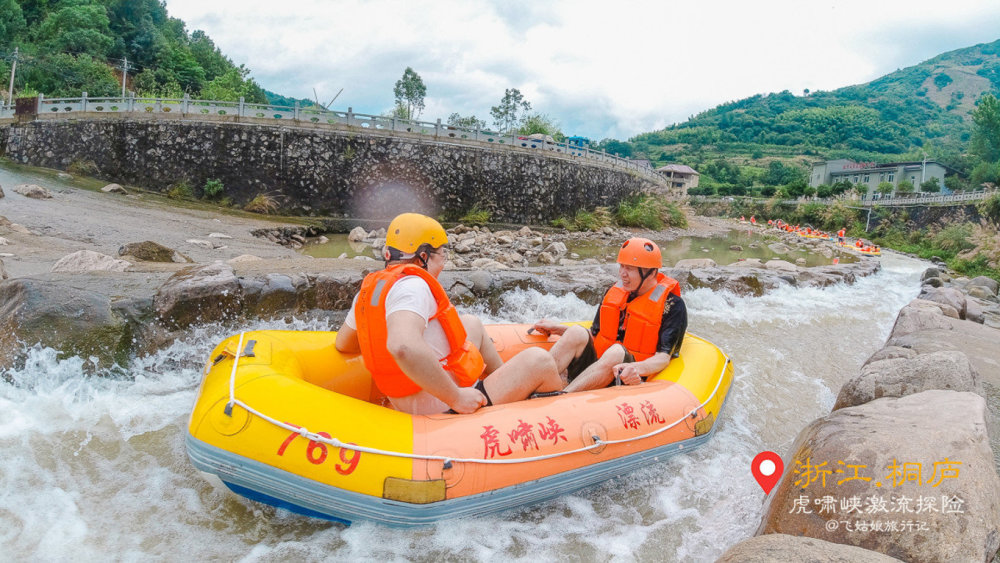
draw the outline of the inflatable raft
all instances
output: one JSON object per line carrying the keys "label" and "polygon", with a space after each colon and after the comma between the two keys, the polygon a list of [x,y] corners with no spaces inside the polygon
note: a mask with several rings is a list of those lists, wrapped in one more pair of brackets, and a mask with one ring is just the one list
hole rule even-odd
{"label": "inflatable raft", "polygon": [[[424,525],[441,519],[481,515],[525,505],[575,491],[704,443],[713,433],[732,380],[732,366],[726,355],[710,342],[688,333],[679,357],[646,383],[535,399],[479,409],[475,414],[416,416],[392,410],[371,380],[360,356],[339,354],[334,347],[335,332],[257,331],[229,337],[212,351],[189,423],[186,445],[191,462],[211,481],[248,498],[310,516],[345,522],[371,520],[394,526]],[[556,340],[526,333],[529,325],[487,325],[501,355],[507,357],[528,346],[550,346]]]}

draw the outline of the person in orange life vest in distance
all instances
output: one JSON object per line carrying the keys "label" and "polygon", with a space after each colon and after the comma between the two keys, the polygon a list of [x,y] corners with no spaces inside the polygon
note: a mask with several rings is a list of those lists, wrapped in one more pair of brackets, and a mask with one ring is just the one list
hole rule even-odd
{"label": "person in orange life vest in distance", "polygon": [[625,241],[618,254],[619,281],[608,290],[589,330],[577,325],[567,326],[545,319],[538,321],[532,328],[545,335],[561,335],[550,351],[560,372],[570,380],[564,391],[573,392],[606,387],[616,380],[627,385],[641,384],[644,377],[659,373],[678,355],[687,327],[687,312],[676,281],[657,271],[662,267],[661,253],[657,245],[648,239],[635,237]]}
{"label": "person in orange life vest in distance", "polygon": [[403,213],[389,224],[384,255],[386,269],[367,275],[335,342],[336,350],[347,353],[360,353],[376,384],[396,409],[412,414],[434,414],[452,410],[456,413],[471,413],[484,406],[523,400],[535,392],[551,392],[561,390],[564,384],[549,353],[541,348],[525,350],[504,364],[480,320],[472,315],[458,315],[437,278],[444,267],[447,235],[442,226],[432,218],[413,213]]}
{"label": "person in orange life vest in distance", "polygon": [[838,238],[838,243],[843,245],[845,237],[846,233],[846,228],[842,228],[837,232]]}

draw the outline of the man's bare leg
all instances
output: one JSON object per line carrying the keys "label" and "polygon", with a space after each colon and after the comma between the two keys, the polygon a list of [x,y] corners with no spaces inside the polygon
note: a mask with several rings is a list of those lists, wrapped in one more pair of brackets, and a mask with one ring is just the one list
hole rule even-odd
{"label": "man's bare leg", "polygon": [[619,344],[614,344],[593,364],[587,368],[564,389],[567,393],[572,392],[603,388],[608,386],[614,379],[612,368],[623,361],[625,356],[625,349]]}
{"label": "man's bare leg", "polygon": [[484,388],[494,404],[500,404],[518,401],[528,398],[532,393],[558,391],[562,389],[564,384],[556,368],[555,361],[546,350],[539,348],[528,348],[512,358],[484,380]]}
{"label": "man's bare leg", "polygon": [[581,326],[577,325],[569,326],[549,351],[556,363],[558,372],[565,377],[569,365],[573,360],[581,355],[590,339],[589,331]]}

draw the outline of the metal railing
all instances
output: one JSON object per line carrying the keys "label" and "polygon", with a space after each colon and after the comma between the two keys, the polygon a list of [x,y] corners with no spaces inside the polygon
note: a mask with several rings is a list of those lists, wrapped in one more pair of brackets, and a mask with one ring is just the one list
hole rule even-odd
{"label": "metal railing", "polygon": [[[792,205],[808,203],[819,203],[828,205],[839,202],[862,207],[885,206],[919,206],[933,204],[958,204],[985,199],[998,192],[997,188],[941,195],[922,192],[918,192],[877,198],[853,199],[848,197],[830,198],[803,197],[796,199],[784,199],[781,203]],[[755,202],[770,202],[770,198],[743,196],[689,196],[692,201],[707,202],[721,202],[741,200]]]}
{"label": "metal railing", "polygon": [[[311,124],[353,128],[389,134],[398,133],[425,135],[438,141],[511,147],[553,152],[567,157],[605,164],[632,172],[657,185],[664,185],[665,179],[650,168],[630,160],[585,147],[519,136],[515,133],[503,134],[483,129],[459,127],[443,124],[440,119],[432,122],[355,113],[349,108],[345,111],[318,109],[314,107],[286,106],[246,103],[242,97],[238,102],[189,99],[187,95],[179,99],[169,99],[138,97],[90,97],[84,92],[80,98],[49,98],[39,95],[36,110],[38,115],[68,115],[76,113],[120,114],[145,115],[189,120],[252,119],[293,124]],[[14,117],[14,105],[0,104],[0,119]]]}

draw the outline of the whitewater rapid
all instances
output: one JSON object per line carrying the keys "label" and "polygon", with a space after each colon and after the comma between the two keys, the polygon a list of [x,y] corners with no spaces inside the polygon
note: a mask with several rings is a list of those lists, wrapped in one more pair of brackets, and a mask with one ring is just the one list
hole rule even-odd
{"label": "whitewater rapid", "polygon": [[[686,292],[690,331],[715,343],[733,359],[736,376],[715,436],[707,445],[573,495],[491,517],[451,521],[416,530],[397,530],[366,523],[345,527],[256,504],[208,485],[190,465],[182,443],[205,359],[216,342],[235,331],[234,327],[206,326],[151,357],[136,359],[128,370],[99,376],[84,376],[86,358],[59,359],[56,350],[31,347],[24,367],[0,373],[0,548],[6,560],[167,560],[218,559],[252,561],[350,559],[427,560],[455,559],[712,560],[757,529],[763,494],[748,470],[757,452],[770,449],[784,456],[798,432],[813,419],[828,414],[839,389],[883,343],[900,308],[916,296],[925,262],[887,253],[881,272],[852,284],[820,289],[782,288],[757,299],[702,289]],[[596,309],[573,296],[560,297],[529,291],[507,293],[499,315],[471,308],[494,322],[528,322],[543,317],[573,320],[591,319]],[[290,321],[257,322],[244,329],[334,330],[321,322]]]}

